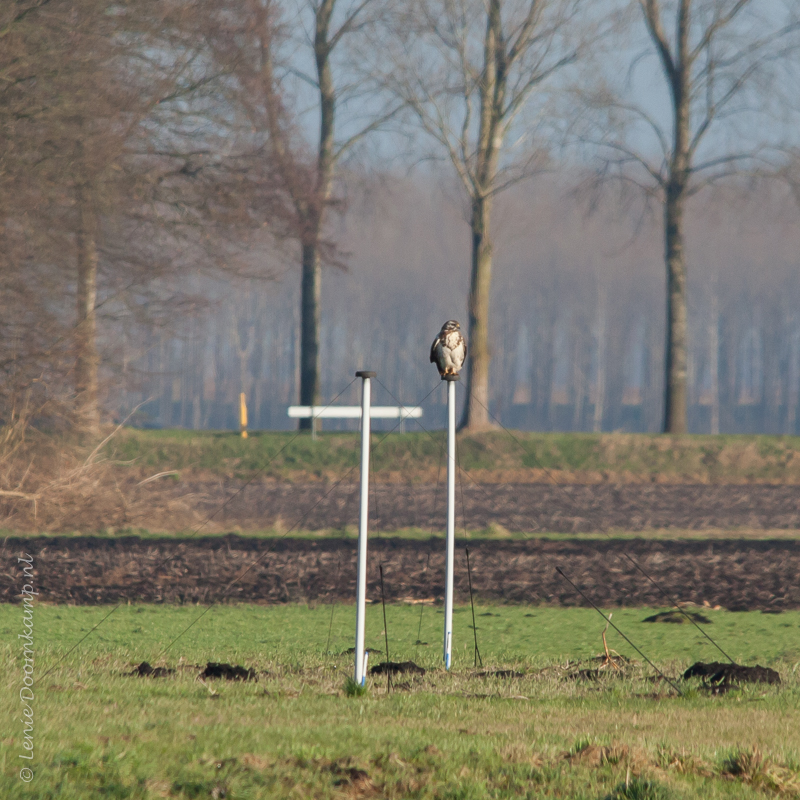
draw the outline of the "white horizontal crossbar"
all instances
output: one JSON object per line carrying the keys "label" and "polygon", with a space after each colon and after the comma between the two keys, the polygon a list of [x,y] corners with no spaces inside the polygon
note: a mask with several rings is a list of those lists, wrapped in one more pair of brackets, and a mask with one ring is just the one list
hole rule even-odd
{"label": "white horizontal crossbar", "polygon": [[[313,418],[354,419],[360,419],[362,415],[362,410],[360,406],[336,406],[322,407],[300,406],[290,406],[287,411],[289,418]],[[370,417],[382,419],[411,418],[420,418],[423,414],[422,407],[382,406],[371,406],[370,411]]]}

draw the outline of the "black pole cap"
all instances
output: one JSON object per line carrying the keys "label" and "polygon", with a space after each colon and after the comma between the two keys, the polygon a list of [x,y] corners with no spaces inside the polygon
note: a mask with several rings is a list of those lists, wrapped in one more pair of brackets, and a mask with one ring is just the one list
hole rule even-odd
{"label": "black pole cap", "polygon": [[451,382],[460,380],[460,374],[447,374],[441,376],[441,380]]}
{"label": "black pole cap", "polygon": [[378,373],[371,371],[358,371],[355,373],[356,377],[365,378],[375,378]]}

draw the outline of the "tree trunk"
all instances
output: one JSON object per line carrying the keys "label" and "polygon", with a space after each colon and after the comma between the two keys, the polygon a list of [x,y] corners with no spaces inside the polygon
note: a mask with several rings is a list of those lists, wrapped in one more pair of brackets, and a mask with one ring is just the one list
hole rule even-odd
{"label": "tree trunk", "polygon": [[471,227],[472,241],[472,263],[469,302],[469,353],[467,377],[467,399],[460,428],[472,431],[484,430],[491,427],[489,412],[489,369],[490,359],[489,336],[489,316],[492,258],[492,251],[489,227],[491,210],[491,200],[487,198],[475,198],[472,205]]}
{"label": "tree trunk", "polygon": [[714,285],[710,300],[710,317],[708,329],[710,377],[711,387],[711,401],[710,434],[720,434],[720,403],[719,380],[719,313],[718,290]]}
{"label": "tree trunk", "polygon": [[794,330],[790,338],[789,351],[789,365],[787,379],[787,408],[786,433],[790,435],[796,435],[797,407],[800,396],[800,331]]}
{"label": "tree trunk", "polygon": [[489,369],[491,356],[489,342],[489,318],[492,260],[490,228],[492,201],[491,191],[495,185],[499,153],[503,135],[501,124],[505,99],[505,70],[497,68],[504,65],[502,26],[499,0],[489,0],[487,23],[484,41],[484,67],[480,82],[480,117],[476,157],[476,167],[473,184],[471,218],[472,257],[469,302],[469,353],[467,387],[467,399],[460,428],[472,431],[486,430],[491,427],[489,411]]}
{"label": "tree trunk", "polygon": [[596,354],[597,358],[597,365],[592,432],[602,432],[605,396],[606,392],[606,356],[607,334],[606,328],[607,312],[607,291],[605,285],[601,283],[598,290],[597,344]]}
{"label": "tree trunk", "polygon": [[95,435],[99,432],[100,419],[98,401],[98,369],[99,361],[96,338],[97,329],[96,316],[97,272],[98,263],[97,242],[98,220],[90,198],[90,188],[80,184],[76,193],[79,219],[76,239],[77,251],[77,273],[75,346],[76,350],[75,375],[76,410],[76,429],[82,434]]}
{"label": "tree trunk", "polygon": [[689,40],[691,1],[681,0],[677,9],[676,50],[674,60],[662,53],[662,59],[670,85],[673,108],[673,145],[669,168],[669,176],[665,186],[664,210],[665,260],[667,276],[665,376],[665,393],[663,433],[684,433],[688,432],[687,417],[687,372],[688,346],[687,287],[684,241],[684,212],[688,182],[691,171],[690,138],[690,115],[691,95],[690,86],[691,58]]}
{"label": "tree trunk", "polygon": [[[301,317],[300,389],[300,404],[311,406],[320,404],[320,365],[319,360],[320,336],[321,265],[317,247],[313,245],[303,245],[302,250]],[[300,419],[300,429],[312,429],[312,419]]]}
{"label": "tree trunk", "polygon": [[[316,185],[314,196],[302,215],[307,237],[302,245],[301,317],[300,390],[300,405],[318,405],[320,398],[320,324],[321,268],[319,245],[322,234],[326,209],[332,195],[334,170],[334,133],[336,96],[330,61],[332,46],[328,39],[332,15],[336,0],[325,0],[316,8],[314,52],[317,71],[320,111],[320,132],[317,155]],[[316,426],[312,419],[300,419],[299,429],[311,429]],[[317,420],[316,429],[321,426]]]}
{"label": "tree trunk", "polygon": [[687,433],[687,423],[687,359],[688,337],[686,283],[686,270],[683,235],[684,193],[682,188],[670,186],[667,191],[665,210],[665,258],[667,271],[666,346],[666,370],[664,420],[663,431],[667,433]]}

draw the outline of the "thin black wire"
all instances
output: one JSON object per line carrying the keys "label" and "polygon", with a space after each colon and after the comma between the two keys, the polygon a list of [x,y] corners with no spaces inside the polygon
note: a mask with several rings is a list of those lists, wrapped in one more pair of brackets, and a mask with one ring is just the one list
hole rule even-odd
{"label": "thin black wire", "polygon": [[[459,473],[466,477],[472,486],[480,490],[490,503],[494,503],[494,499],[487,491],[482,484],[479,483],[464,469],[458,464]],[[417,418],[413,420],[431,439],[440,449],[440,458],[443,458],[446,451],[446,441],[440,443],[437,439],[433,432],[426,428]],[[387,389],[390,395],[397,402],[397,398]],[[438,490],[438,476],[437,478],[437,492]],[[375,380],[379,383],[381,382],[377,379]],[[385,390],[385,385],[381,384]]]}
{"label": "thin black wire", "polygon": [[[221,596],[213,602],[158,654],[159,658],[166,652],[189,630],[226,596],[227,592],[267,555],[271,554],[272,548],[263,553],[225,587]],[[346,479],[360,465],[356,464],[341,478],[333,484],[329,490],[290,528],[273,542],[273,547],[275,542],[286,537],[291,532],[297,528],[324,499]],[[404,420],[402,416],[392,429],[387,432],[378,442],[375,446],[376,450],[385,440]],[[420,402],[424,402],[435,390],[435,386]]]}
{"label": "thin black wire", "polygon": [[[384,623],[385,647],[385,659],[387,675],[387,694],[391,693],[391,672],[389,668],[389,657],[388,630],[386,614],[385,592],[384,585],[383,564],[381,559],[379,566],[381,593],[382,610]],[[369,441],[371,484],[373,492],[374,512],[374,520],[377,526],[380,516],[377,487],[375,475],[374,450],[372,444],[371,427]]]}
{"label": "thin black wire", "polygon": [[463,486],[463,482],[461,478],[460,453],[456,444],[456,462],[458,469],[459,486],[460,490],[462,509],[462,524],[464,533],[465,549],[467,566],[468,580],[474,639],[474,667],[483,666],[478,644],[473,589],[471,577],[471,571],[470,554],[468,544],[468,536],[466,522],[465,504]]}
{"label": "thin black wire", "polygon": [[563,571],[560,567],[556,566],[555,569],[603,618],[606,622],[612,626],[623,639],[640,654],[640,655],[660,676],[682,696],[684,695],[681,689],[675,684],[631,641],[611,620],[610,614],[607,618],[602,611]]}
{"label": "thin black wire", "polygon": [[[330,651],[330,644],[332,632],[332,629],[336,600],[335,593],[331,601],[331,613],[330,617],[328,637],[325,651],[327,655]],[[341,551],[337,556],[337,569],[335,577],[334,584],[338,586],[341,562]]]}
{"label": "thin black wire", "polygon": [[470,600],[472,612],[473,629],[474,637],[474,667],[477,667],[479,663],[482,668],[483,664],[478,645],[477,636],[477,630],[474,605],[472,584],[471,577],[471,570],[468,545],[465,549],[467,562],[468,580],[469,584]]}
{"label": "thin black wire", "polygon": [[[414,423],[418,425],[440,449],[440,458],[443,458],[446,452],[446,441],[439,442],[433,432],[426,428],[418,419],[414,419]],[[467,471],[458,465],[459,472],[469,480],[470,484],[481,491],[488,500],[493,503],[494,499],[488,493],[482,484],[478,483]],[[399,402],[395,396],[376,378],[375,380],[385,389],[396,402]],[[438,489],[438,481],[437,483],[437,491]]]}
{"label": "thin black wire", "polygon": [[177,636],[163,649],[159,652],[157,658],[162,656],[184,635],[227,595],[228,591],[246,575],[250,570],[261,562],[265,557],[273,552],[275,542],[286,537],[290,533],[298,528],[318,505],[326,499],[342,482],[348,478],[358,465],[354,465],[340,480],[335,482],[292,526],[273,542],[272,546],[254,560],[224,588],[220,597],[213,601]]}
{"label": "thin black wire", "polygon": [[[424,598],[421,603],[421,604],[418,628],[418,636],[416,641],[415,658],[418,656],[418,650],[421,643],[421,629],[423,613],[425,606]],[[426,565],[423,575],[427,575],[429,565],[430,557],[430,551],[427,556]]]}
{"label": "thin black wire", "polygon": [[[331,614],[329,626],[328,641],[326,647],[326,654],[330,649],[330,643],[332,632],[332,628],[334,613],[336,605],[336,597],[335,591],[330,601],[331,609]],[[342,517],[345,525],[347,524],[348,517],[351,505],[355,495],[355,491],[351,491],[346,501]],[[341,551],[337,556],[337,569],[334,581],[335,587],[338,587],[341,563]]]}
{"label": "thin black wire", "polygon": [[[459,472],[464,474],[471,482],[474,486],[478,487],[491,502],[493,500],[492,499],[488,493],[481,484],[480,484],[476,481],[464,470],[459,466],[461,465],[457,463],[458,469],[459,467]],[[634,647],[642,656],[644,658],[648,661],[648,663],[652,664],[642,652],[639,648],[634,645],[633,644],[619,629],[616,625],[612,625],[622,637]],[[425,426],[420,423],[418,419],[415,419],[415,421],[422,429],[424,431],[428,434],[429,437],[436,441],[431,431],[428,430]],[[553,564],[553,562],[546,556],[544,556],[545,561],[547,561],[550,565],[555,567],[555,569],[559,570],[559,567]],[[587,597],[581,592],[582,596],[596,609],[599,610],[589,598]],[[387,388],[385,385],[381,384],[386,391],[396,400],[397,400]],[[523,535],[525,539],[529,541],[531,539],[530,538],[527,534],[523,532]],[[473,624],[473,630],[475,626]],[[656,667],[653,668],[657,669]],[[725,651],[720,651],[723,652]]]}
{"label": "thin black wire", "polygon": [[62,660],[68,656],[72,652],[96,630],[107,619],[123,604],[119,603],[104,617],[92,628],[63,656],[48,670],[34,682],[34,686],[42,680],[54,670]]}
{"label": "thin black wire", "polygon": [[[622,549],[621,554],[655,586],[670,603],[680,613],[700,631],[704,637],[720,651],[731,663],[736,663],[713,638],[688,614],[681,608],[677,602],[639,563]],[[512,439],[524,452],[532,458],[545,473],[554,485],[572,502],[572,498],[568,494],[554,478],[549,470],[541,464],[534,451],[530,450],[507,428],[497,418],[478,398],[472,395],[472,397]],[[613,538],[605,531],[601,531],[609,539]]]}
{"label": "thin black wire", "polygon": [[[330,652],[330,642],[332,634],[332,628],[336,599],[335,590],[330,602],[331,608],[331,614],[329,626],[328,639],[326,646],[326,653]],[[355,495],[355,491],[351,491],[347,498],[344,508],[342,516],[345,526],[347,523],[349,512]],[[337,555],[337,569],[334,581],[335,588],[338,587],[341,564],[341,551]]]}
{"label": "thin black wire", "polygon": [[[275,461],[303,431],[298,430],[282,447],[241,486],[195,529],[184,538],[180,551],[170,554],[153,567],[154,572],[161,569],[164,565],[185,551],[185,542],[193,537],[213,519],[234,499]],[[117,605],[63,655],[59,658],[53,666],[37,679],[35,683],[41,681],[55,669],[101,625],[124,604],[120,601]],[[329,403],[325,408],[330,408],[350,387],[358,379],[354,377]]]}
{"label": "thin black wire", "polygon": [[369,448],[370,480],[370,485],[372,489],[373,502],[374,506],[373,519],[374,523],[377,525],[381,515],[380,514],[377,487],[375,477],[374,450],[372,442],[372,432],[370,429]]}
{"label": "thin black wire", "polygon": [[384,625],[385,645],[385,660],[387,676],[387,694],[391,693],[391,676],[388,639],[388,628],[386,614],[385,592],[384,585],[383,566],[382,561],[379,566],[382,605]]}
{"label": "thin black wire", "polygon": [[[437,468],[437,476],[434,497],[433,507],[436,507],[440,485],[441,471],[444,453],[444,448],[440,448],[439,453],[439,458]],[[418,635],[415,646],[415,658],[418,657],[418,652],[421,641],[421,627],[425,603],[423,598],[420,609],[420,614],[418,626]],[[430,550],[427,556],[425,569],[423,574],[427,576],[428,572],[430,559]],[[436,524],[432,522],[430,528],[429,539],[433,537],[433,532]]]}

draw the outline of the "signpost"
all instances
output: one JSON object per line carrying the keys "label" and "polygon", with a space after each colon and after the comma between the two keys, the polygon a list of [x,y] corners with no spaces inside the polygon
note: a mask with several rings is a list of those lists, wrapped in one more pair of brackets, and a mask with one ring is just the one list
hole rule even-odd
{"label": "signpost", "polygon": [[441,379],[447,383],[447,400],[448,422],[447,447],[447,516],[445,594],[444,627],[444,639],[443,644],[445,668],[449,670],[451,666],[452,650],[453,585],[454,575],[455,517],[455,479],[456,467],[455,446],[456,428],[455,419],[456,413],[455,382],[459,380],[459,375],[443,375]]}
{"label": "signpost", "polygon": [[366,675],[366,665],[364,648],[365,640],[366,574],[367,564],[367,537],[368,515],[370,439],[371,421],[371,379],[376,376],[376,372],[360,371],[355,374],[362,379],[361,428],[360,502],[358,550],[355,652],[355,662],[354,679],[357,686],[365,685]]}
{"label": "signpost", "polygon": [[[290,406],[287,411],[289,418],[312,418],[312,438],[316,439],[316,420],[329,418],[334,419],[360,419],[362,415],[362,406]],[[375,406],[370,408],[370,418],[375,419],[395,419],[400,418],[400,432],[405,433],[405,419],[416,419],[422,417],[423,411],[421,407],[392,406]]]}

